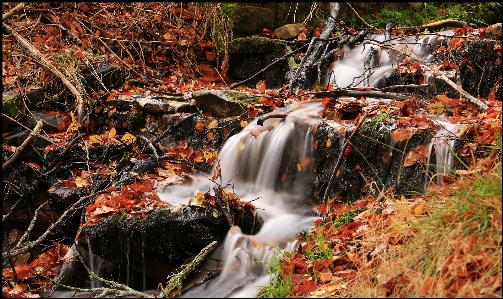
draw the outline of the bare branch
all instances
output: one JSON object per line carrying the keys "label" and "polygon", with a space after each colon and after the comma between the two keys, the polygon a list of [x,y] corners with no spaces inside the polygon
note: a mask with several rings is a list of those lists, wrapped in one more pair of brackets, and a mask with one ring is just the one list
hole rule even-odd
{"label": "bare branch", "polygon": [[33,45],[14,30],[7,24],[3,23],[2,26],[8,33],[13,35],[20,44],[24,47],[45,67],[50,70],[53,74],[57,76],[76,98],[78,120],[80,124],[82,122],[83,106],[84,104],[82,95],[72,83],[68,80],[64,74],[63,74],[46,59]]}
{"label": "bare branch", "polygon": [[29,2],[21,2],[8,12],[2,15],[2,21],[4,21],[12,17],[18,13],[22,10],[25,9],[23,8],[29,4]]}

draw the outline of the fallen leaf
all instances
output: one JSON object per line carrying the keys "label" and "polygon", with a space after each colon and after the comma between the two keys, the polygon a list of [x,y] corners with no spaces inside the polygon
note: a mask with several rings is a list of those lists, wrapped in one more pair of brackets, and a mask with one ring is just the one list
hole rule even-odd
{"label": "fallen leaf", "polygon": [[412,166],[413,165],[417,162],[419,162],[423,164],[426,164],[430,144],[424,144],[426,145],[418,146],[409,152],[405,158],[404,163],[404,167]]}
{"label": "fallen leaf", "polygon": [[256,88],[259,92],[264,93],[266,89],[266,85],[265,81],[261,80],[256,84]]}

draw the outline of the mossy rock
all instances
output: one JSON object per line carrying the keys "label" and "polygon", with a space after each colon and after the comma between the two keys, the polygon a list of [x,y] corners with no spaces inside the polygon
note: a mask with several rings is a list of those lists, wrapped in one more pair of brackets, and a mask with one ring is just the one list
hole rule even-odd
{"label": "mossy rock", "polygon": [[206,90],[204,91],[197,91],[192,93],[192,98],[196,101],[196,106],[204,112],[209,112],[215,117],[224,117],[237,116],[245,112],[246,112],[248,105],[256,102],[257,98],[250,93],[234,91],[212,90]]}
{"label": "mossy rock", "polygon": [[251,37],[241,38],[237,38],[232,41],[230,45],[229,51],[232,55],[232,53],[239,53],[243,54],[250,53],[259,53],[261,54],[271,52],[275,52],[285,48],[287,44],[286,41],[282,40],[266,38],[264,37],[253,36]]}
{"label": "mossy rock", "polygon": [[[7,91],[2,93],[2,112],[6,115],[13,119],[19,120],[24,114],[26,108],[31,109],[38,103],[43,100],[42,90],[36,89],[28,92],[24,95],[16,92],[11,91]],[[2,117],[2,133],[6,132],[10,130],[14,127],[15,123],[6,117]]]}

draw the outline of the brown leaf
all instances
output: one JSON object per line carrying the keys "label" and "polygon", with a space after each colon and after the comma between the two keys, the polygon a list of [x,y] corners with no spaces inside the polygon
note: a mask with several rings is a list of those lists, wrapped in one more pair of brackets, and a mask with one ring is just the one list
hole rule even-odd
{"label": "brown leaf", "polygon": [[397,129],[393,131],[390,132],[390,134],[393,139],[394,140],[398,142],[406,140],[410,138],[417,130],[416,128],[408,128],[404,129]]}
{"label": "brown leaf", "polygon": [[405,158],[404,163],[404,167],[412,166],[413,165],[417,162],[419,162],[425,164],[427,159],[430,144],[424,144],[426,145],[418,146],[409,152]]}
{"label": "brown leaf", "polygon": [[195,126],[195,130],[199,132],[201,132],[205,130],[206,128],[206,124],[204,122],[200,121],[198,121]]}

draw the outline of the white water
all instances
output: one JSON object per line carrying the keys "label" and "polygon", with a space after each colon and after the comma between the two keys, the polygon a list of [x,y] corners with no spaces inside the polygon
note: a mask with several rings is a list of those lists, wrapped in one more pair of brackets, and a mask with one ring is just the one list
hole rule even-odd
{"label": "white water", "polygon": [[403,62],[403,57],[390,50],[380,47],[378,43],[382,43],[400,51],[404,51],[411,53],[427,62],[432,62],[433,57],[430,53],[431,46],[438,46],[442,42],[443,36],[453,36],[453,31],[449,30],[433,35],[422,36],[416,39],[416,35],[401,37],[393,37],[388,41],[384,42],[385,38],[383,34],[370,34],[369,39],[377,43],[369,44],[362,43],[352,48],[345,46],[343,58],[336,61],[331,69],[329,69],[326,77],[326,81],[322,83],[326,86],[329,82],[334,87],[342,89],[346,88],[361,87],[365,87],[365,78],[367,73],[364,67],[364,61],[368,54],[371,46],[378,50],[374,64],[370,71],[369,81],[370,87],[378,87],[380,82],[384,76],[389,75],[394,67]]}
{"label": "white water", "polygon": [[[268,284],[267,267],[276,251],[293,250],[298,244],[299,235],[310,228],[317,217],[308,214],[316,206],[308,202],[303,194],[306,177],[310,174],[309,165],[305,165],[295,180],[294,185],[297,192],[287,194],[276,180],[286,166],[283,156],[291,156],[310,159],[313,166],[313,151],[314,143],[311,131],[315,124],[321,120],[319,114],[323,109],[320,101],[298,104],[294,109],[287,108],[279,109],[273,113],[289,113],[287,118],[272,118],[265,120],[263,126],[257,125],[256,120],[241,131],[228,139],[219,153],[219,161],[222,172],[221,184],[236,193],[243,201],[252,201],[257,210],[258,215],[264,220],[263,226],[257,234],[252,236],[243,234],[238,226],[232,227],[226,237],[223,248],[214,257],[223,261],[221,274],[217,278],[182,293],[182,297],[256,297],[259,287]],[[199,178],[195,185],[168,187],[165,193],[159,194],[161,199],[171,202],[185,203],[200,190],[210,191],[214,185],[206,178]]]}

